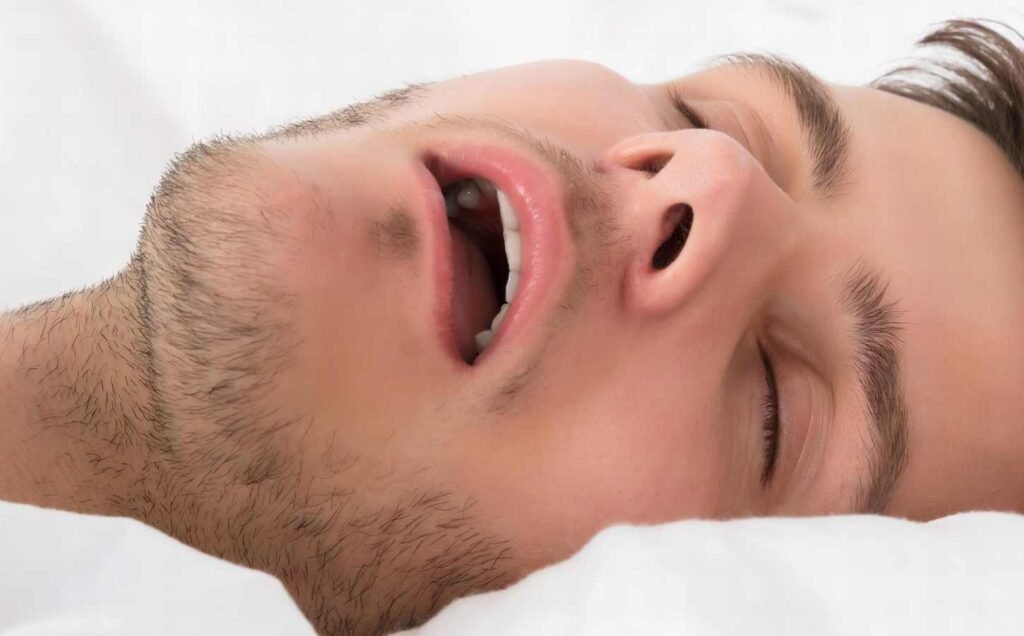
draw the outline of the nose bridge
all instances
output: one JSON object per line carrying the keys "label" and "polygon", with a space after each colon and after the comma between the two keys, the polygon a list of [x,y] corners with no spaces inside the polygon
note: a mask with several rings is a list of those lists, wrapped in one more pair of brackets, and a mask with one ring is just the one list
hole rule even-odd
{"label": "nose bridge", "polygon": [[[689,130],[636,136],[612,148],[602,162],[623,181],[623,212],[635,235],[635,250],[625,270],[625,299],[632,309],[646,313],[671,311],[683,305],[692,306],[711,304],[714,311],[740,311],[764,282],[792,244],[793,223],[792,204],[747,149],[725,134],[708,130]],[[652,263],[651,256],[673,231],[670,226],[683,203],[692,211],[692,223],[681,251],[675,259],[660,269]]]}

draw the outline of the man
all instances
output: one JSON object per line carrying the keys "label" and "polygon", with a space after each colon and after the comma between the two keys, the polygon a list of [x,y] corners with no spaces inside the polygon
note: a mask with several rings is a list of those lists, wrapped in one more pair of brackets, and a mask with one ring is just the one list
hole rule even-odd
{"label": "man", "polygon": [[1014,40],[981,23],[953,21],[924,40],[966,56],[931,79],[904,70],[869,87],[828,86],[792,62],[738,55],[690,77],[639,86],[600,66],[573,61],[532,64],[404,90],[257,137],[217,138],[175,159],[150,201],[137,252],[122,273],[101,285],[9,313],[0,322],[0,499],[141,520],[209,553],[275,574],[322,633],[377,633],[421,622],[455,597],[508,584],[532,570],[568,556],[602,527],[617,522],[651,523],[683,518],[867,511],[922,519],[974,508],[1023,510],[1024,336],[1024,54]]}

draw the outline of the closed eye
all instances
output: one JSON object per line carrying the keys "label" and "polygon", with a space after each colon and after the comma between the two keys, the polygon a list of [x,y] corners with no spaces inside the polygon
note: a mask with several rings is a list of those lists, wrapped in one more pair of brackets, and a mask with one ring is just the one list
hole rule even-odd
{"label": "closed eye", "polygon": [[690,123],[693,128],[700,129],[706,129],[709,127],[707,122],[700,114],[696,112],[675,88],[669,88],[668,93],[675,109],[680,114]]}

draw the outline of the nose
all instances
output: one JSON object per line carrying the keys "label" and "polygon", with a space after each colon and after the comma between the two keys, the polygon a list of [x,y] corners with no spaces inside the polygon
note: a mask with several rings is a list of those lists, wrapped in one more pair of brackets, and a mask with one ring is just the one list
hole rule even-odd
{"label": "nose", "polygon": [[692,130],[637,135],[614,145],[598,161],[621,187],[621,218],[632,236],[623,273],[623,301],[629,311],[654,316],[699,303],[719,315],[724,311],[746,311],[745,304],[792,249],[795,229],[792,201],[775,184],[757,160],[739,142],[716,130]]}

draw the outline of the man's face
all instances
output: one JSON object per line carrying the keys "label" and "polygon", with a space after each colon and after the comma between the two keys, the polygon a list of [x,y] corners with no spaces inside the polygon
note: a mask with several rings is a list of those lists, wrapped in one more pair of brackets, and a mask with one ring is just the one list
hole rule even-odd
{"label": "man's face", "polygon": [[[317,492],[346,491],[364,512],[401,507],[418,493],[446,493],[463,503],[479,535],[505,537],[517,571],[562,558],[610,522],[876,510],[927,518],[964,508],[1020,506],[1024,487],[1014,460],[1024,448],[1019,426],[1024,416],[1024,293],[1024,185],[989,140],[949,114],[871,89],[815,85],[797,69],[747,59],[658,85],[634,84],[604,67],[575,61],[531,64],[419,87],[395,99],[218,151],[217,160],[192,159],[185,182],[209,209],[232,209],[231,223],[265,228],[257,250],[233,244],[234,228],[219,221],[203,249],[217,250],[218,272],[206,272],[217,302],[266,308],[251,315],[287,344],[287,363],[252,388],[264,419],[287,422],[272,432],[279,464],[303,466]],[[508,256],[502,249],[497,196],[470,179],[480,177],[505,193],[521,242],[518,283],[499,330],[480,356],[475,341],[506,299]],[[201,308],[178,319],[203,320]],[[166,355],[187,368],[192,357]]]}

